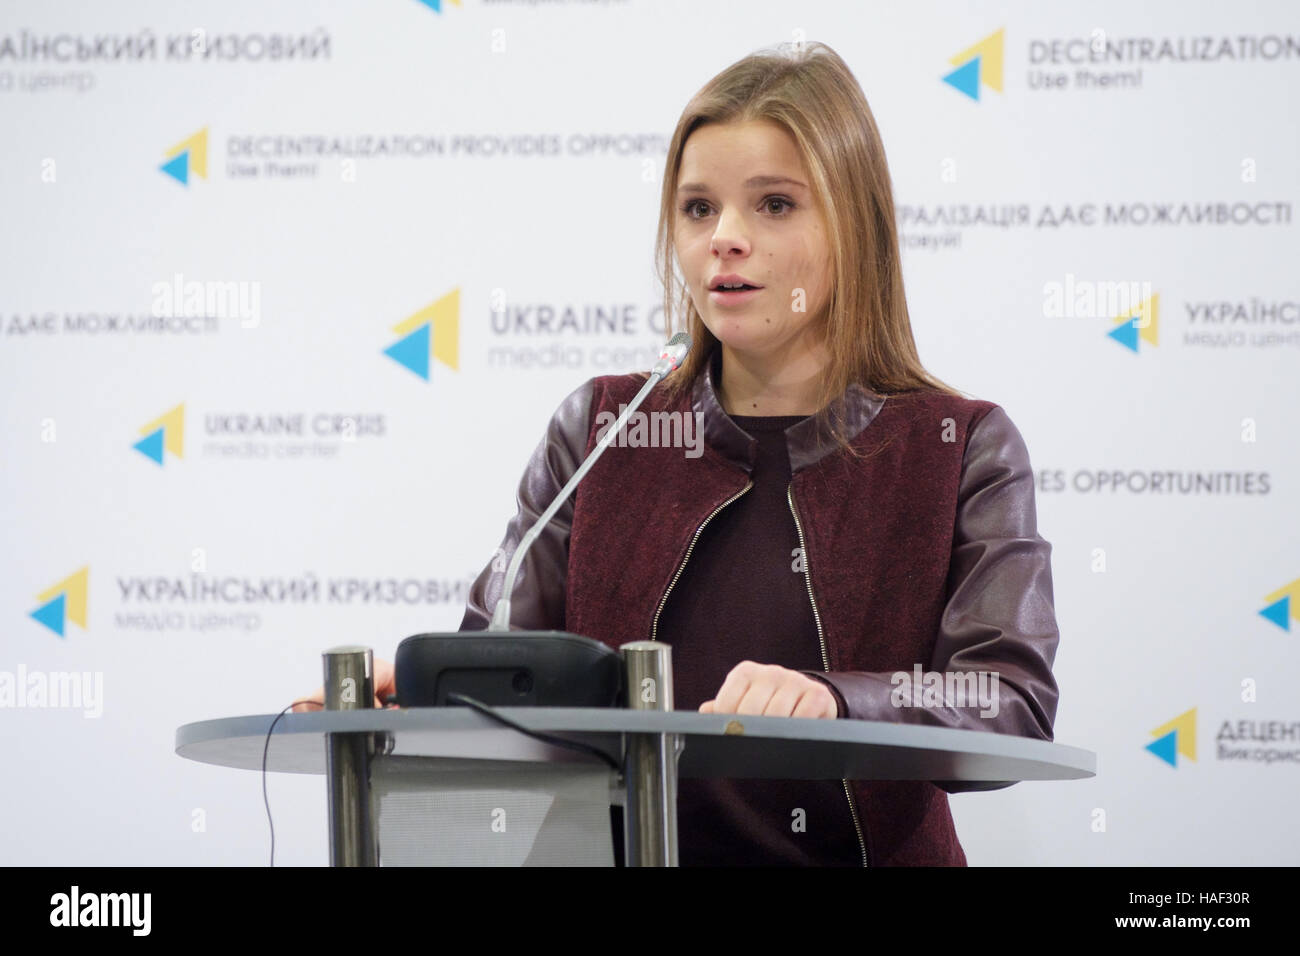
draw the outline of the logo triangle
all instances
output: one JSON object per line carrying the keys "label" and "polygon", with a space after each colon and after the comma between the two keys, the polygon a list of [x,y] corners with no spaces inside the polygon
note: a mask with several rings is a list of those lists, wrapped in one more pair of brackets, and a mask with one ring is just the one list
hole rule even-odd
{"label": "logo triangle", "polygon": [[160,166],[160,170],[183,185],[188,185],[189,175],[189,154],[186,150]]}
{"label": "logo triangle", "polygon": [[978,56],[944,76],[943,81],[974,100],[979,101],[979,86],[981,59]]}
{"label": "logo triangle", "polygon": [[427,323],[420,326],[397,342],[385,349],[384,353],[426,381],[429,380],[430,348],[430,325]]}
{"label": "logo triangle", "polygon": [[163,462],[164,438],[164,428],[159,428],[131,446],[161,466]]}
{"label": "logo triangle", "polygon": [[1259,611],[1259,614],[1279,627],[1286,631],[1290,632],[1290,595],[1288,595]]}
{"label": "logo triangle", "polygon": [[66,596],[61,592],[57,597],[34,611],[30,612],[30,616],[60,637],[64,637],[65,610]]}
{"label": "logo triangle", "polygon": [[1176,751],[1177,731],[1172,731],[1146,745],[1147,750],[1173,767],[1177,767]]}
{"label": "logo triangle", "polygon": [[1113,340],[1135,352],[1138,352],[1138,320],[1136,317],[1119,325],[1107,333]]}

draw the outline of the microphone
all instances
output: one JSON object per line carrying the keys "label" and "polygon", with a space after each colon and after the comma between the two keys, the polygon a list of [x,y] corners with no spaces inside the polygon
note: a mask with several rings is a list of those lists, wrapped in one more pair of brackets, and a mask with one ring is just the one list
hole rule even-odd
{"label": "microphone", "polygon": [[653,367],[650,374],[662,378],[679,367],[684,360],[692,345],[692,341],[688,333],[682,332],[673,336],[665,345],[658,360]]}
{"label": "microphone", "polygon": [[658,382],[681,365],[692,346],[692,340],[686,332],[679,332],[665,344],[644,385],[575,472],[548,507],[522,537],[507,567],[502,593],[494,609],[487,631],[508,631],[511,605],[510,596],[527,550],[573,492],[578,484],[622,429],[629,417],[639,406]]}

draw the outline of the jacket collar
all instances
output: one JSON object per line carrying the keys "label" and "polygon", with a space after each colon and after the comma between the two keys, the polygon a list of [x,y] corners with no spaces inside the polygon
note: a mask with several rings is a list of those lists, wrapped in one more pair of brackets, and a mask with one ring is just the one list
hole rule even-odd
{"label": "jacket collar", "polygon": [[[751,472],[757,456],[758,442],[735,422],[722,407],[717,391],[721,362],[721,349],[716,346],[709,362],[693,383],[692,410],[703,417],[705,443],[747,472]],[[810,416],[785,430],[792,474],[812,465],[840,448],[834,438],[823,428],[819,428],[816,416]],[[868,426],[883,406],[885,397],[853,383],[845,393],[831,404],[830,412],[832,420],[841,422],[846,439],[852,440]]]}

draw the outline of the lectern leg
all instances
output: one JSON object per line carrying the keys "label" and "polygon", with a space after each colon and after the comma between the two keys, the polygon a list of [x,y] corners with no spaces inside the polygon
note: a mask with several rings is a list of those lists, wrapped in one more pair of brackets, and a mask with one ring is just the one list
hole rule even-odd
{"label": "lectern leg", "polygon": [[[627,866],[678,866],[677,821],[677,772],[678,734],[628,734],[625,750],[624,774],[627,796],[624,817],[625,858]],[[641,641],[621,645],[624,661],[628,704],[631,709],[671,711],[673,706],[671,646],[659,642]]]}
{"label": "lectern leg", "polygon": [[[326,734],[326,753],[331,866],[379,866],[379,854],[371,796],[369,772],[374,740],[374,734]],[[347,646],[330,649],[323,654],[326,709],[352,709],[371,708],[373,699],[373,656],[369,648]]]}

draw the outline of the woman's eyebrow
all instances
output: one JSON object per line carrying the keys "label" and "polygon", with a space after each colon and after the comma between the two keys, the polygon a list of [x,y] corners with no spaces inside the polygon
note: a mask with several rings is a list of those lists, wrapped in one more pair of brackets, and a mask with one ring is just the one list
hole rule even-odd
{"label": "woman's eyebrow", "polygon": [[[792,185],[807,189],[806,184],[786,176],[761,175],[752,177],[743,184],[745,188],[755,188],[776,185]],[[702,183],[685,183],[680,185],[678,189],[678,193],[693,192],[707,192],[709,187]]]}

